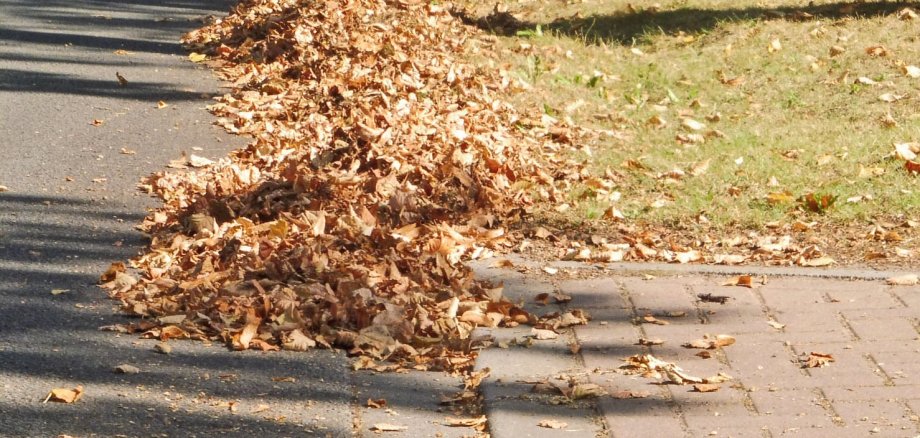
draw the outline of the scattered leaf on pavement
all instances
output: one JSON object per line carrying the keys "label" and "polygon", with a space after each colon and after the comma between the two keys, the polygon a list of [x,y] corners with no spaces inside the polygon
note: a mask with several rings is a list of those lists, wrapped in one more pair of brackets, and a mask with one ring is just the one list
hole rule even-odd
{"label": "scattered leaf on pavement", "polygon": [[72,389],[64,388],[55,388],[51,390],[44,401],[45,403],[50,401],[65,403],[73,403],[79,400],[82,396],[84,392],[84,388],[81,384]]}
{"label": "scattered leaf on pavement", "polygon": [[567,428],[568,424],[564,422],[556,420],[548,420],[544,419],[539,422],[538,425],[540,427],[554,429],[562,429]]}
{"label": "scattered leaf on pavement", "polygon": [[811,352],[811,353],[803,357],[801,361],[804,368],[816,368],[823,367],[828,365],[832,362],[835,362],[835,358],[829,354],[817,352]]}

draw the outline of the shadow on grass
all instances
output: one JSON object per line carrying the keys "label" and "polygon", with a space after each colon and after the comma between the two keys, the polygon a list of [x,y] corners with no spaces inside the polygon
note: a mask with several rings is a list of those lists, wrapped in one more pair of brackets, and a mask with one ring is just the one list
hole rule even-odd
{"label": "shadow on grass", "polygon": [[456,13],[465,22],[497,35],[513,36],[522,31],[532,31],[539,25],[544,32],[556,33],[579,39],[591,44],[603,42],[627,45],[643,42],[649,35],[659,34],[672,35],[680,33],[695,34],[708,33],[723,23],[750,21],[780,20],[803,21],[824,19],[837,20],[852,17],[875,17],[896,14],[905,7],[917,7],[917,2],[883,2],[840,2],[818,5],[771,7],[755,7],[720,9],[683,8],[661,11],[646,10],[619,11],[608,14],[577,15],[542,23],[530,22],[518,20],[509,13],[496,13],[483,17],[474,17],[463,12]]}

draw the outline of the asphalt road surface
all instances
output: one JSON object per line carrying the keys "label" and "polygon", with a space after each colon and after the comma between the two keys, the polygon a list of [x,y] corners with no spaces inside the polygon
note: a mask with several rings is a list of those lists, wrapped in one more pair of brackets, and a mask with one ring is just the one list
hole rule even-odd
{"label": "asphalt road surface", "polygon": [[[211,98],[226,91],[205,67],[189,62],[179,42],[181,34],[195,28],[211,16],[223,16],[232,4],[213,0],[0,0],[0,185],[9,188],[0,194],[0,436],[253,436],[349,436],[362,433],[379,412],[364,413],[357,400],[385,396],[402,417],[390,423],[418,424],[413,430],[433,433],[437,395],[454,389],[456,381],[439,376],[378,376],[349,374],[348,361],[341,352],[319,351],[307,354],[236,352],[192,342],[175,343],[171,355],[157,354],[152,341],[97,330],[101,326],[128,321],[94,284],[109,263],[137,255],[146,240],[134,228],[155,201],[135,191],[138,179],[161,168],[184,151],[216,159],[245,143],[245,139],[231,137],[212,125],[213,118],[205,109]],[[42,403],[51,388],[85,386],[85,396],[75,404]],[[136,366],[141,373],[129,375],[112,372],[121,363]],[[129,83],[120,87],[115,72],[119,72]],[[157,101],[167,102],[167,108],[157,109]]]}

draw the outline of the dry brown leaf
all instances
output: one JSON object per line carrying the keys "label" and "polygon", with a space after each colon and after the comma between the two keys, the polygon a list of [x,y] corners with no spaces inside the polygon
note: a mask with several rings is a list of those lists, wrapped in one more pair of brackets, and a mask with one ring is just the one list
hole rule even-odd
{"label": "dry brown leaf", "polygon": [[748,275],[739,275],[741,276],[734,277],[722,283],[722,286],[738,286],[750,288],[753,288],[753,281],[752,276]]}
{"label": "dry brown leaf", "polygon": [[616,399],[633,399],[646,398],[651,396],[651,392],[647,391],[639,391],[625,390],[613,393],[611,396]]}
{"label": "dry brown leaf", "polygon": [[904,274],[886,279],[886,284],[891,285],[908,286],[915,285],[920,283],[920,277],[915,274]]}
{"label": "dry brown leaf", "polygon": [[697,392],[705,393],[718,391],[720,389],[720,385],[716,384],[694,384],[693,387],[694,391]]}
{"label": "dry brown leaf", "polygon": [[828,365],[836,360],[832,355],[824,353],[816,352],[812,352],[801,359],[802,366],[805,368],[814,368],[823,367]]}
{"label": "dry brown leaf", "polygon": [[487,419],[485,415],[473,418],[459,418],[447,417],[443,423],[445,425],[453,427],[472,427],[476,428],[485,425],[487,421]]}
{"label": "dry brown leaf", "polygon": [[366,403],[366,406],[370,408],[377,409],[383,408],[387,407],[387,403],[386,399],[380,398],[382,399],[371,399],[369,398]]}
{"label": "dry brown leaf", "polygon": [[784,329],[786,325],[773,320],[769,320],[768,319],[767,324],[774,328],[779,330]]}
{"label": "dry brown leaf", "polygon": [[382,432],[395,432],[409,430],[408,426],[397,425],[393,424],[385,423],[378,423],[373,425],[370,429],[371,431]]}
{"label": "dry brown leaf", "polygon": [[564,422],[556,420],[550,420],[544,419],[539,422],[538,425],[540,427],[552,429],[562,429],[567,428],[568,424]]}
{"label": "dry brown leaf", "polygon": [[62,388],[55,388],[50,391],[44,401],[45,403],[49,401],[64,403],[73,403],[79,400],[83,396],[84,388],[82,385],[77,385],[74,389]]}
{"label": "dry brown leaf", "polygon": [[731,345],[735,343],[735,338],[728,335],[719,335],[712,337],[707,335],[702,339],[698,339],[681,345],[686,348],[711,349],[721,348],[722,347]]}

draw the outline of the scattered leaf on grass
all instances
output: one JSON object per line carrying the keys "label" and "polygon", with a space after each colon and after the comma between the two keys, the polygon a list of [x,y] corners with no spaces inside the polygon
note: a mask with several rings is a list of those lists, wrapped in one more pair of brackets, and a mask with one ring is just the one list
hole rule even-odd
{"label": "scattered leaf on grass", "polygon": [[835,361],[832,355],[824,353],[816,352],[812,352],[801,359],[803,368],[817,368],[826,366]]}
{"label": "scattered leaf on grass", "polygon": [[562,429],[567,427],[567,423],[556,420],[541,420],[538,424],[539,427],[554,429]]}
{"label": "scattered leaf on grass", "polygon": [[46,403],[49,401],[64,403],[73,403],[79,400],[82,396],[84,392],[84,388],[81,384],[72,389],[64,388],[55,388],[50,391],[44,401]]}

